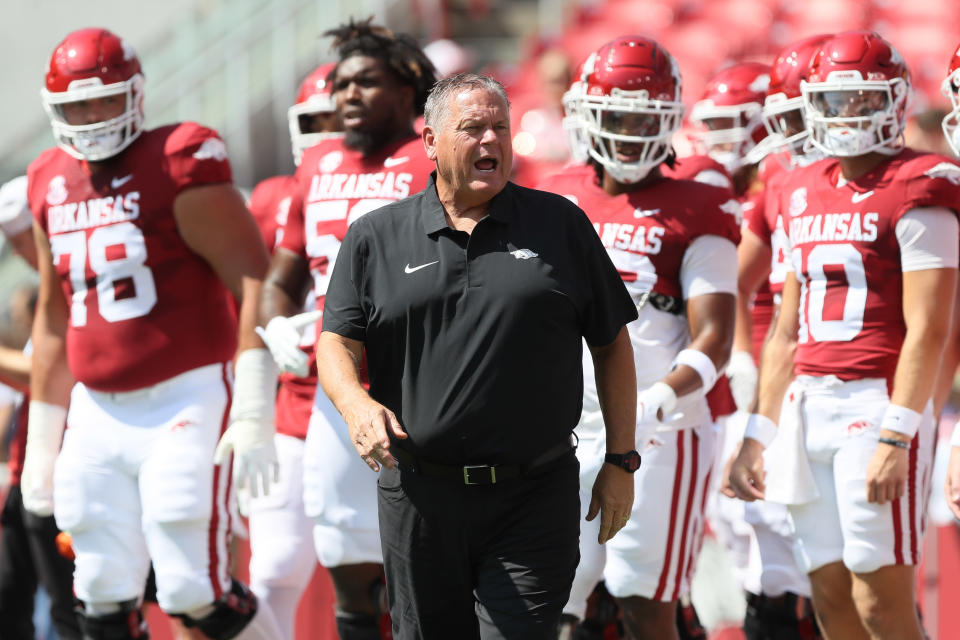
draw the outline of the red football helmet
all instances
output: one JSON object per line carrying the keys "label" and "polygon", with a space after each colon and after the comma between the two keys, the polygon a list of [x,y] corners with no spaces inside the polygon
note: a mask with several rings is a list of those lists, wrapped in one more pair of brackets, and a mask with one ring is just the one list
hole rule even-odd
{"label": "red football helmet", "polygon": [[831,36],[825,34],[808,37],[793,43],[779,52],[771,68],[769,86],[762,111],[764,123],[769,135],[766,139],[772,152],[787,150],[796,161],[803,153],[804,143],[808,136],[803,114],[803,100],[800,88],[800,81],[805,80],[811,58]]}
{"label": "red football helmet", "polygon": [[[144,76],[136,53],[124,40],[103,28],[87,28],[70,33],[55,49],[47,67],[45,83],[41,96],[59,146],[74,157],[91,161],[103,160],[118,154],[132,143],[142,131],[143,113],[142,109]],[[124,112],[119,116],[92,124],[70,125],[64,117],[63,105],[72,102],[99,99],[118,95],[124,96],[126,101]]]}
{"label": "red football helmet", "polygon": [[589,142],[586,136],[583,118],[579,110],[579,97],[583,70],[586,60],[584,60],[575,68],[569,90],[562,95],[562,104],[564,111],[564,116],[562,122],[563,129],[566,131],[572,159],[579,163],[585,163],[589,158]]}
{"label": "red football helmet", "polygon": [[857,156],[875,151],[893,155],[902,149],[907,100],[910,90],[909,71],[900,53],[878,34],[867,31],[851,31],[835,35],[824,43],[811,60],[806,80],[800,81],[811,145],[829,156]]}
{"label": "red football helmet", "polygon": [[702,128],[693,136],[699,147],[698,151],[709,156],[724,166],[731,175],[744,165],[758,163],[768,150],[764,147],[756,147],[768,135],[763,125],[762,107],[770,81],[770,66],[760,63],[746,62],[733,65],[719,72],[708,82],[701,98],[692,108],[690,120]]}
{"label": "red football helmet", "polygon": [[956,155],[960,155],[960,46],[955,51],[949,64],[947,76],[941,86],[942,94],[950,100],[953,109],[944,117],[942,123],[943,130],[947,140]]}
{"label": "red football helmet", "polygon": [[343,132],[314,132],[307,129],[309,117],[321,113],[334,113],[337,109],[328,77],[335,67],[337,63],[327,63],[319,66],[306,77],[302,83],[295,104],[288,109],[288,121],[295,164],[299,165],[304,151],[325,139],[342,136]]}
{"label": "red football helmet", "polygon": [[672,135],[681,127],[684,108],[681,99],[681,78],[678,65],[672,56],[654,40],[639,36],[624,36],[609,42],[588,57],[584,63],[576,96],[576,107],[581,118],[590,157],[600,163],[617,182],[634,183],[644,178],[650,170],[663,162],[670,152]]}

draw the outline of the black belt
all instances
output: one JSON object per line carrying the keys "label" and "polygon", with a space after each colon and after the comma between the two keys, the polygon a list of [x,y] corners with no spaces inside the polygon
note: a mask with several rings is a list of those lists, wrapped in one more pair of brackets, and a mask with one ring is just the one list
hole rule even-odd
{"label": "black belt", "polygon": [[682,298],[675,297],[650,291],[642,293],[637,306],[638,310],[648,303],[653,307],[661,311],[677,315],[683,315],[685,310]]}
{"label": "black belt", "polygon": [[492,484],[520,477],[541,466],[559,458],[565,453],[574,449],[571,437],[543,452],[527,464],[465,465],[461,466],[436,464],[416,457],[397,446],[391,447],[390,452],[398,461],[402,468],[427,476],[461,482],[466,485],[483,485]]}

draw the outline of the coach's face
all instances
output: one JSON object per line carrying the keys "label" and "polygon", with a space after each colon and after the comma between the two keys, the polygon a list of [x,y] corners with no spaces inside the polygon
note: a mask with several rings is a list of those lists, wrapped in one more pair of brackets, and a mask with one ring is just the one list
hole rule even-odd
{"label": "coach's face", "polygon": [[482,89],[468,89],[451,96],[446,117],[430,135],[425,136],[428,157],[437,163],[438,180],[443,180],[459,198],[476,203],[482,203],[492,198],[503,189],[509,178],[512,166],[511,134],[508,105],[499,94]]}

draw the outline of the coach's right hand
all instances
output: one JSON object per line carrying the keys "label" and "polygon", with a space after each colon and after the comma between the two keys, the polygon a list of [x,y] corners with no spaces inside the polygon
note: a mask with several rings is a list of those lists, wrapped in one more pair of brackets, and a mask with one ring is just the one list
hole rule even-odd
{"label": "coach's right hand", "polygon": [[66,419],[67,412],[64,407],[40,401],[32,401],[28,409],[28,428],[24,464],[21,476],[21,488],[23,504],[26,510],[38,516],[46,517],[52,515],[54,510],[53,489],[54,463],[59,452]]}
{"label": "coach's right hand", "polygon": [[604,462],[593,485],[591,501],[586,518],[587,522],[593,520],[599,512],[601,519],[598,543],[603,544],[614,537],[627,523],[631,515],[634,498],[634,476],[626,470]]}
{"label": "coach's right hand", "polygon": [[307,355],[300,347],[303,330],[311,324],[319,320],[322,315],[322,311],[311,311],[288,317],[278,315],[271,319],[265,328],[257,327],[256,331],[269,350],[280,372],[291,373],[299,377],[306,377],[309,371],[309,360]]}
{"label": "coach's right hand", "polygon": [[396,466],[396,459],[389,453],[390,441],[388,433],[399,439],[404,439],[408,437],[394,413],[365,394],[358,394],[341,407],[341,413],[348,427],[351,440],[365,463],[375,472],[380,471],[382,465],[392,469]]}

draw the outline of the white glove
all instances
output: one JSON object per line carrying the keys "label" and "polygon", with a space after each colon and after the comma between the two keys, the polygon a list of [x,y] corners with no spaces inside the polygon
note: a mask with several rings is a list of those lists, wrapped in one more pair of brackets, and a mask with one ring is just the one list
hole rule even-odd
{"label": "white glove", "polygon": [[288,317],[276,316],[269,321],[265,329],[260,327],[255,328],[257,333],[265,343],[281,372],[291,373],[299,377],[306,377],[309,371],[308,356],[300,348],[303,330],[308,326],[321,318],[322,311],[311,311]]}
{"label": "white glove", "polygon": [[28,413],[27,437],[24,464],[21,477],[21,488],[23,504],[26,510],[39,516],[47,517],[53,514],[53,487],[54,463],[59,452],[67,414],[65,407],[40,401],[34,401],[29,404]]}
{"label": "white glove", "polygon": [[738,410],[745,412],[749,412],[755,394],[758,377],[758,370],[750,353],[743,351],[734,351],[731,356],[726,368],[726,373],[729,379],[732,393]]}
{"label": "white glove", "polygon": [[270,482],[278,480],[279,470],[274,440],[274,414],[277,384],[277,368],[267,349],[248,349],[237,357],[233,402],[230,415],[230,426],[221,438],[214,455],[214,463],[223,464],[232,451],[234,455],[233,476],[238,490],[248,486],[252,497],[258,497],[261,485],[264,495],[268,495]]}
{"label": "white glove", "polygon": [[642,450],[661,422],[661,418],[673,412],[677,404],[677,395],[671,386],[661,381],[658,381],[638,394],[637,401],[637,414],[636,441],[637,451]]}

